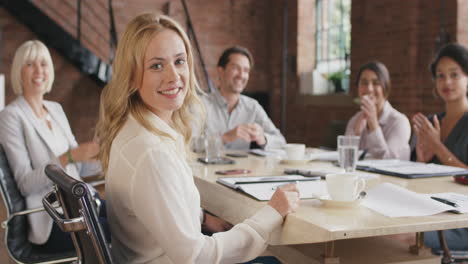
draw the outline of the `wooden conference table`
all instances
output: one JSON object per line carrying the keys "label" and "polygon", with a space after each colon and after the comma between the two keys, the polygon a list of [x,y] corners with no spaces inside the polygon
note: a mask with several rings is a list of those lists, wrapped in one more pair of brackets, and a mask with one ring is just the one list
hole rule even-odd
{"label": "wooden conference table", "polygon": [[[427,248],[422,247],[419,232],[437,230],[468,227],[468,214],[443,213],[431,216],[421,217],[408,217],[392,218],[384,216],[361,205],[350,208],[339,208],[327,207],[317,199],[301,200],[300,206],[296,212],[288,215],[282,227],[275,230],[270,239],[268,251],[288,263],[440,263],[440,257],[432,256]],[[195,178],[195,182],[200,192],[202,207],[234,224],[238,223],[249,217],[266,204],[215,182],[219,176],[214,171],[229,169],[249,169],[253,172],[245,176],[261,176],[282,175],[285,168],[316,169],[332,167],[332,163],[324,162],[309,162],[305,164],[295,165],[283,164],[278,159],[253,156],[249,154],[248,158],[235,158],[236,164],[230,165],[206,165],[196,162],[191,163]],[[406,179],[381,175],[367,180],[367,189],[382,182],[390,182],[419,193],[452,192],[468,194],[468,188],[454,182],[452,177],[442,177],[415,179]],[[380,236],[399,234],[404,233],[417,233],[417,245],[410,251],[407,245],[394,239],[385,238]]]}

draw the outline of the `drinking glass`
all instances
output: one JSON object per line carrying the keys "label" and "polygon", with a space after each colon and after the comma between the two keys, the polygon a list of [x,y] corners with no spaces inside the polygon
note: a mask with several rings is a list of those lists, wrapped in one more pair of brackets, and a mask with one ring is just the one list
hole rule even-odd
{"label": "drinking glass", "polygon": [[358,153],[360,137],[358,136],[338,136],[337,141],[338,150],[339,156],[339,163],[342,168],[347,172],[354,172],[358,158]]}
{"label": "drinking glass", "polygon": [[223,149],[223,145],[221,136],[217,134],[212,134],[205,137],[205,159],[208,161],[215,161],[220,159],[222,155]]}

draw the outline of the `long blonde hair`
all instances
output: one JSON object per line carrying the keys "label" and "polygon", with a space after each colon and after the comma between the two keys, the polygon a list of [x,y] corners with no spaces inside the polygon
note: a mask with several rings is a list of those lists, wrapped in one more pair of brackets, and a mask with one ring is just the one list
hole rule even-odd
{"label": "long blonde hair", "polygon": [[142,13],[129,22],[117,47],[115,60],[113,66],[113,76],[111,81],[103,90],[101,95],[99,119],[96,131],[96,137],[100,144],[99,158],[104,172],[106,172],[109,164],[110,152],[112,143],[130,114],[144,127],[151,132],[161,136],[169,136],[151,124],[147,118],[151,111],[144,103],[137,92],[143,76],[144,57],[148,44],[155,35],[165,29],[173,30],[181,37],[185,45],[189,70],[188,90],[182,107],[174,112],[172,116],[172,127],[182,135],[187,146],[190,141],[194,116],[204,116],[204,108],[197,94],[200,90],[195,75],[193,57],[190,41],[181,26],[175,21],[169,17],[158,13]]}

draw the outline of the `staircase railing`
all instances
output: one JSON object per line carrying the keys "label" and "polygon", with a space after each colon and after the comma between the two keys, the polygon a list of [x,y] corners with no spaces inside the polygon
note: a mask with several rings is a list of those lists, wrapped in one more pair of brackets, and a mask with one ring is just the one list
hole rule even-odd
{"label": "staircase railing", "polygon": [[111,66],[114,56],[115,48],[117,44],[117,36],[112,6],[112,0],[62,0],[58,1],[40,0],[0,0],[0,6],[4,7],[30,28],[34,33],[50,47],[55,49],[68,59],[83,72],[88,74],[95,79],[104,84],[110,80],[111,74]]}

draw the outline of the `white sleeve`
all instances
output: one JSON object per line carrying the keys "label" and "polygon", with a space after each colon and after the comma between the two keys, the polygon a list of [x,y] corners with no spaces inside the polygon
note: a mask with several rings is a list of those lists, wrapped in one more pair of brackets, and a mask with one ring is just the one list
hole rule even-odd
{"label": "white sleeve", "polygon": [[136,166],[135,182],[132,187],[132,205],[135,214],[153,237],[171,261],[178,264],[199,263],[228,263],[243,262],[257,256],[264,250],[271,231],[282,222],[281,216],[272,208],[268,206],[259,211],[256,215],[237,225],[230,231],[215,234],[211,237],[205,236],[200,232],[199,203],[196,210],[192,210],[188,206],[191,202],[185,191],[188,186],[193,185],[188,179],[187,175],[183,175],[179,165],[167,152],[160,150],[151,150],[143,156]]}
{"label": "white sleeve", "polygon": [[287,143],[284,137],[268,116],[262,106],[255,100],[255,122],[262,126],[266,140],[266,148],[280,148],[282,147]]}

